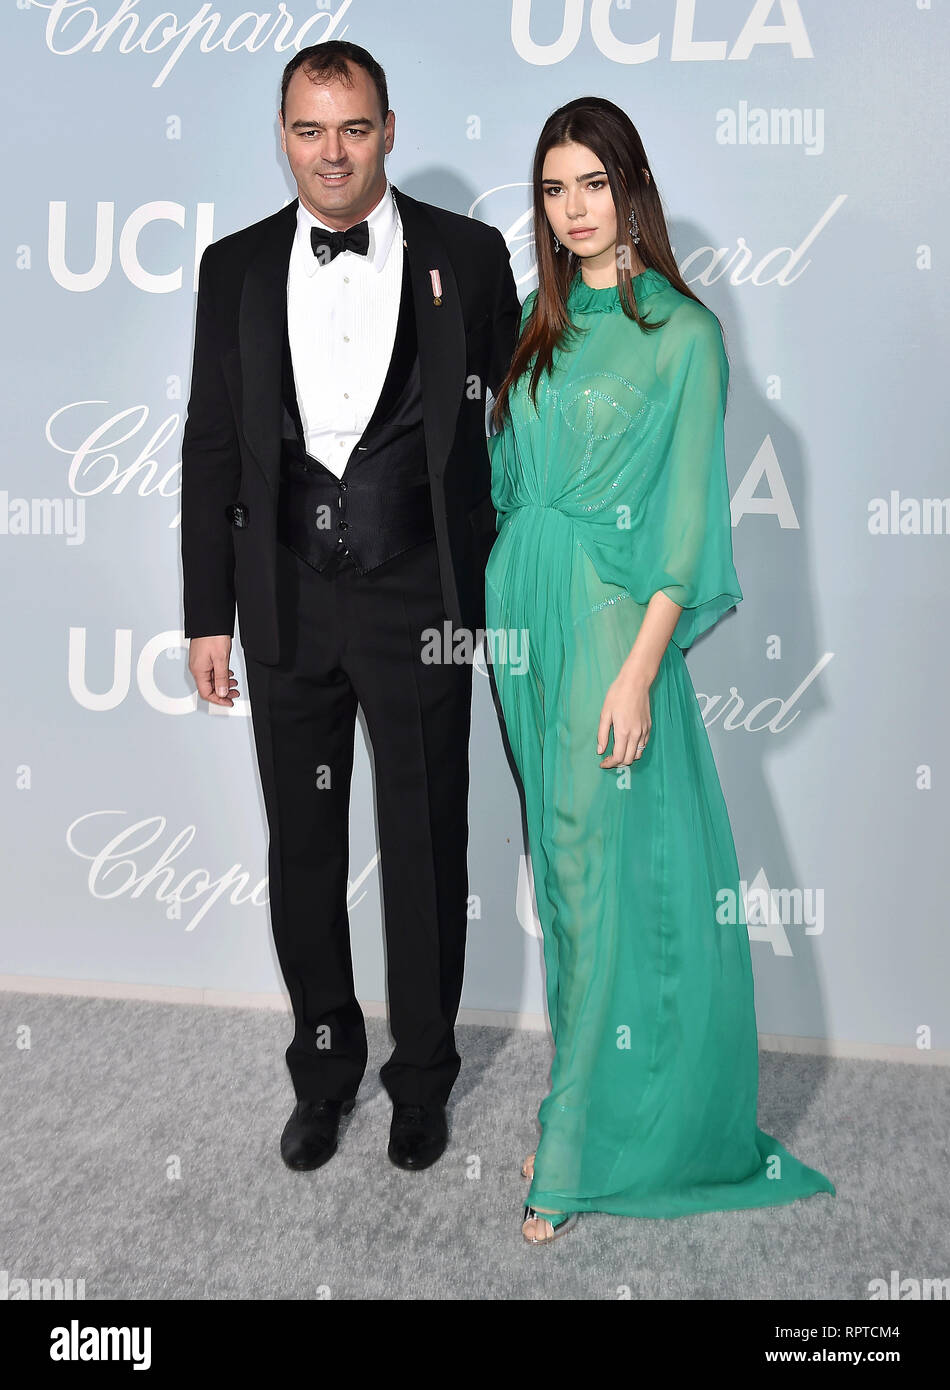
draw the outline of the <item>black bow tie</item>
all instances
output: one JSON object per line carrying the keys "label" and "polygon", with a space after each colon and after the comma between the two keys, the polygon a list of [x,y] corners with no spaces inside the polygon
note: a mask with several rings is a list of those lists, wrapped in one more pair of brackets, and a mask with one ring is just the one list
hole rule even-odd
{"label": "black bow tie", "polygon": [[369,233],[368,222],[364,220],[343,231],[338,231],[316,226],[311,227],[310,235],[313,253],[323,263],[330,261],[346,249],[360,255],[366,255],[369,247]]}

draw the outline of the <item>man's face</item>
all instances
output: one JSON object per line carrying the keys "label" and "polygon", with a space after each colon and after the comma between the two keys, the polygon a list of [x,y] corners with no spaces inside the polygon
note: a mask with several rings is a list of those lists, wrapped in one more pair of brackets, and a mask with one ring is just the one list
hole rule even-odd
{"label": "man's face", "polygon": [[390,110],[383,121],[376,86],[365,69],[349,64],[352,86],[339,81],[315,82],[300,68],[292,75],[285,97],[285,114],[281,121],[281,143],[295,178],[301,203],[325,224],[341,231],[362,220],[379,201],[386,189],[384,157],[393,148],[395,116]]}

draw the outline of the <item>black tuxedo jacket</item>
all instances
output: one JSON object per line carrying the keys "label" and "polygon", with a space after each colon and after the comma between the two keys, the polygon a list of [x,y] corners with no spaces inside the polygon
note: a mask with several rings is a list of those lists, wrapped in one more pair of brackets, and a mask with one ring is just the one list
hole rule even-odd
{"label": "black tuxedo jacket", "polygon": [[[233,635],[236,605],[242,646],[258,661],[272,665],[280,659],[275,583],[276,520],[283,410],[281,388],[287,276],[298,202],[296,198],[282,210],[205,248],[200,265],[192,381],[182,444],[181,536],[185,637]],[[496,516],[490,497],[490,466],[485,437],[486,385],[495,391],[509,366],[521,312],[504,238],[497,229],[414,199],[394,188],[409,264],[417,326],[426,447],[444,606],[452,624],[474,629],[484,625],[484,569],[496,532]],[[435,305],[430,269],[439,270],[442,305]],[[231,503],[242,507],[235,526],[226,513]]]}

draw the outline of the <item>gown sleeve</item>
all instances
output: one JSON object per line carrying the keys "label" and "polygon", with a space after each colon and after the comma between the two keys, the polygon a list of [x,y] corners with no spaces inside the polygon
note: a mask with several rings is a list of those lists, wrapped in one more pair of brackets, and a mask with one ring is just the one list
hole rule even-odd
{"label": "gown sleeve", "polygon": [[743,598],[734,566],[729,490],[724,445],[724,422],[729,369],[718,321],[712,312],[691,302],[682,320],[658,350],[657,373],[669,386],[668,408],[661,443],[662,459],[643,534],[653,569],[645,585],[644,602],[661,589],[683,609],[671,638],[683,650]]}
{"label": "gown sleeve", "polygon": [[[511,470],[516,461],[515,440],[509,404],[502,426],[488,438],[487,443],[491,468],[491,495],[496,514],[496,534],[500,532],[511,509],[513,497]],[[532,311],[537,297],[537,290],[532,290],[526,298],[522,306],[519,330],[519,338]]]}

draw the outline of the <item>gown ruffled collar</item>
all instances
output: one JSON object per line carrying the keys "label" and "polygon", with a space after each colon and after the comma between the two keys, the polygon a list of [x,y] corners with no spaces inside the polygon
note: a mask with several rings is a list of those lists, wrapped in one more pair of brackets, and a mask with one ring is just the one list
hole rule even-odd
{"label": "gown ruffled collar", "polygon": [[[576,312],[624,312],[617,286],[595,289],[586,284],[578,271],[570,285],[567,298],[567,307]],[[648,268],[632,278],[633,293],[638,304],[646,295],[669,285],[667,277],[653,268]]]}

